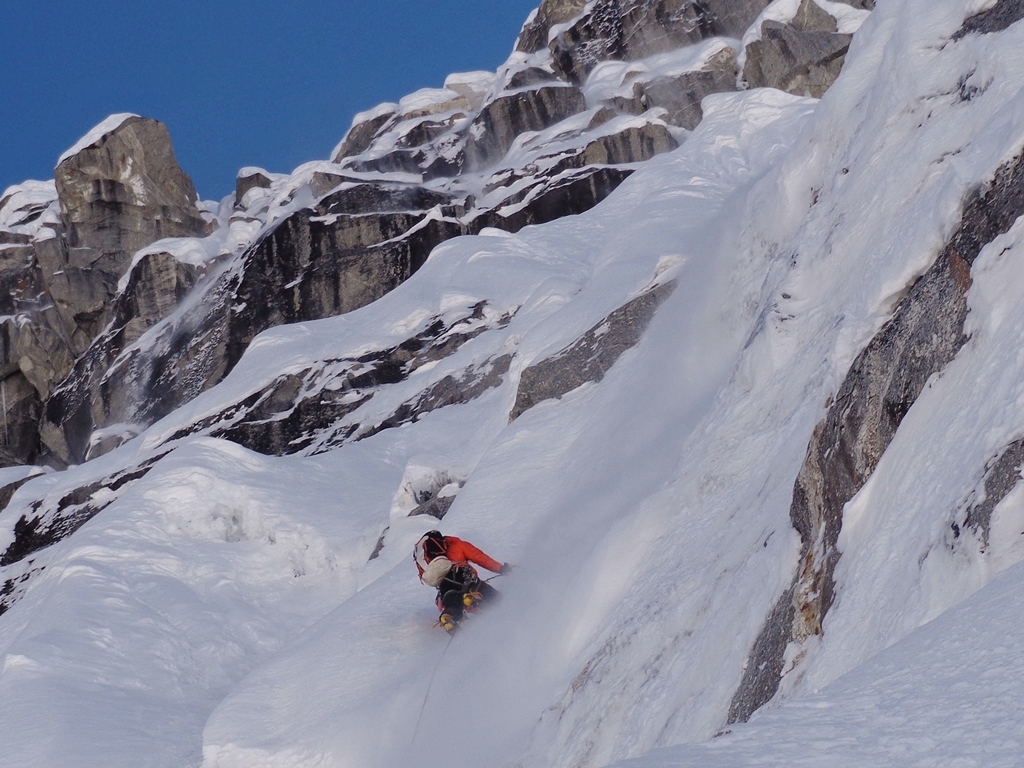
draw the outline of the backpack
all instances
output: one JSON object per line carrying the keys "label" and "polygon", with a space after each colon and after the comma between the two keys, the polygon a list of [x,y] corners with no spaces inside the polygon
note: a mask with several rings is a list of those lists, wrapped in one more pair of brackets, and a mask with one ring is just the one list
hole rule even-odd
{"label": "backpack", "polygon": [[413,558],[418,570],[420,581],[432,587],[437,587],[452,568],[452,563],[446,555],[446,546],[442,534],[437,530],[427,532],[417,543],[414,548]]}

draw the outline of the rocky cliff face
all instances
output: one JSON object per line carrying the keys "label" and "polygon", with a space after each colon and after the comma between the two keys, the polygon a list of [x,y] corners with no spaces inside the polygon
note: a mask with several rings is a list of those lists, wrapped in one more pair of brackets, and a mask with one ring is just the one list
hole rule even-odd
{"label": "rocky cliff face", "polygon": [[[154,121],[126,115],[113,116],[62,158],[50,197],[11,195],[9,217],[38,218],[30,233],[24,221],[7,227],[4,276],[20,304],[34,300],[30,323],[8,321],[9,420],[17,437],[7,442],[6,462],[77,463],[108,449],[222,379],[257,333],[272,326],[344,313],[379,298],[414,273],[440,241],[493,226],[510,231],[587,210],[609,194],[641,161],[676,147],[701,120],[701,98],[749,83],[820,95],[838,72],[850,34],[839,34],[836,18],[810,0],[785,24],[765,0],[583,2],[545,1],[523,28],[513,56],[498,72],[452,75],[441,89],[428,89],[358,116],[331,159],[282,178],[251,167],[240,172],[232,212],[205,223],[190,181],[176,164],[165,127]],[[772,46],[776,34],[805,36],[803,45]],[[176,238],[196,238],[191,246],[172,242]],[[145,250],[160,240],[167,247]],[[218,231],[202,239],[207,226]]]}
{"label": "rocky cliff face", "polygon": [[[16,247],[2,249],[4,280],[8,291],[3,321],[2,384],[11,394],[5,406],[8,430],[1,455],[3,464],[30,463],[41,458],[59,463],[74,458],[59,450],[55,453],[40,440],[39,427],[44,404],[109,321],[116,301],[131,301],[119,296],[119,283],[137,251],[164,237],[200,237],[207,227],[200,214],[193,184],[176,163],[167,129],[157,121],[130,115],[116,115],[99,125],[59,161],[53,185],[28,184],[11,189],[0,203],[2,214],[1,239]],[[143,289],[150,295],[143,311],[167,311],[181,293],[157,297],[163,290],[158,280]]]}
{"label": "rocky cliff face", "polygon": [[74,353],[81,354],[106,324],[119,281],[135,253],[159,239],[202,235],[205,226],[197,208],[197,196],[191,181],[177,164],[166,127],[156,121],[129,116],[108,132],[102,132],[97,140],[65,156],[55,169],[55,181],[66,250],[56,255],[42,249],[38,260],[54,303],[71,333]]}
{"label": "rocky cliff face", "polygon": [[838,76],[853,35],[840,33],[838,21],[812,0],[802,0],[794,16],[786,21],[765,19],[759,29],[759,37],[748,44],[743,77],[749,87],[774,87],[796,94],[820,98]]}

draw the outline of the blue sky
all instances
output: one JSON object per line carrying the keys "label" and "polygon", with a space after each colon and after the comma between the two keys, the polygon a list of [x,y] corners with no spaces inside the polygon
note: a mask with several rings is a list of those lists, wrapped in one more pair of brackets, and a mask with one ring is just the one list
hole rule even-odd
{"label": "blue sky", "polygon": [[218,199],[233,190],[236,170],[250,164],[285,173],[307,160],[325,159],[347,129],[355,113],[423,87],[439,87],[448,73],[477,69],[494,70],[510,53],[520,26],[540,0],[319,0],[175,0],[94,0],[90,2],[19,0],[0,6],[0,190],[29,178],[50,179],[56,159],[93,126],[111,113],[132,112],[159,119],[168,125],[180,164],[192,176],[203,199]]}

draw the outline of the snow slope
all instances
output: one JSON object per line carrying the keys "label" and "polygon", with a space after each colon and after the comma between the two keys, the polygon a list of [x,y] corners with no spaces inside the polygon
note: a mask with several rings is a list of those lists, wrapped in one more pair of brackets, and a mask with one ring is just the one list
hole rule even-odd
{"label": "snow slope", "polygon": [[[969,9],[954,0],[881,1],[858,33],[841,78],[820,103],[767,90],[709,97],[703,122],[677,151],[650,160],[592,212],[510,234],[493,231],[444,243],[414,277],[376,303],[342,317],[274,329],[259,336],[227,379],[114,452],[78,467],[32,479],[18,490],[0,523],[0,548],[7,547],[20,509],[146,461],[154,467],[74,535],[34,555],[23,597],[0,619],[0,734],[5,766],[194,766],[206,768],[424,765],[601,766],[668,746],[630,765],[798,765],[836,755],[837,765],[1011,764],[1022,737],[1009,700],[1022,675],[1012,641],[1019,622],[1024,494],[1018,487],[995,508],[989,542],[949,531],[997,451],[1024,432],[1021,359],[1024,228],[1019,224],[984,250],[972,271],[968,343],[911,408],[875,474],[846,508],[834,604],[821,635],[790,649],[780,704],[718,738],[754,639],[797,568],[801,542],[788,517],[793,485],[813,429],[852,362],[955,229],[964,199],[1024,146],[1024,25],[951,42]],[[418,370],[351,414],[358,423],[376,424],[435,382],[512,353],[509,374],[478,398],[325,452],[273,458],[206,436],[174,437],[286,373],[393,345],[438,318],[459,318],[484,301],[486,329],[450,356]],[[407,516],[417,489],[466,481],[440,527],[519,567],[496,581],[503,602],[477,616],[451,642],[434,624],[433,593],[415,580],[411,544],[435,519]],[[638,343],[603,378],[507,421],[523,369],[562,350],[630,299],[674,280],[675,287]],[[956,714],[960,701],[975,705],[968,721]]]}
{"label": "snow slope", "polygon": [[1019,716],[1018,695],[1024,683],[1024,664],[1017,641],[1024,612],[1024,568],[1017,564],[962,604],[958,605],[815,694],[788,701],[779,708],[756,714],[747,725],[733,726],[724,734],[703,744],[657,750],[641,758],[614,763],[615,768],[737,768],[741,766],[819,766],[826,755],[828,765],[838,768],[925,766],[984,766],[988,768],[1019,767],[1024,746],[1024,725]]}
{"label": "snow slope", "polygon": [[[609,204],[592,213],[510,236],[464,239],[438,250],[410,286],[430,280],[449,258],[468,267],[449,273],[463,291],[480,258],[515,264],[515,275],[530,278],[528,299],[506,331],[514,335],[530,314],[543,316],[517,342],[523,360],[552,353],[660,275],[679,282],[640,346],[601,382],[553,404],[542,404],[506,428],[504,423],[514,392],[507,386],[475,405],[456,407],[470,423],[482,420],[474,411],[487,406],[501,417],[444,525],[521,568],[507,581],[501,614],[486,614],[457,641],[434,681],[432,696],[472,714],[473,734],[459,740],[467,761],[491,759],[497,738],[514,755],[529,737],[539,712],[559,701],[594,651],[595,638],[616,626],[620,603],[634,577],[642,578],[647,551],[680,506],[679,497],[651,493],[677,472],[680,453],[729,371],[751,319],[722,312],[739,276],[734,261],[720,257],[737,230],[706,226],[716,216],[728,217],[729,203],[769,165],[780,137],[805,115],[810,104],[771,91],[736,97],[722,97],[685,149],[635,174]],[[318,764],[398,765],[418,754],[417,763],[443,757],[449,706],[425,711],[415,744],[405,741],[446,638],[433,631],[432,593],[409,578],[411,545],[434,520],[394,519],[381,559],[391,568],[387,576],[361,592],[354,604],[345,603],[248,679],[214,714],[206,730],[207,765]],[[648,226],[642,240],[634,239],[625,225],[642,211]],[[752,631],[745,618],[722,615],[735,631]],[[746,646],[726,649],[738,671]],[[492,300],[493,283],[469,298]],[[779,535],[776,546],[794,549],[793,536]],[[627,733],[607,729],[609,740],[625,743]],[[459,415],[437,415],[449,430]],[[429,430],[434,414],[409,429]],[[707,532],[714,540],[731,532],[723,527]]]}

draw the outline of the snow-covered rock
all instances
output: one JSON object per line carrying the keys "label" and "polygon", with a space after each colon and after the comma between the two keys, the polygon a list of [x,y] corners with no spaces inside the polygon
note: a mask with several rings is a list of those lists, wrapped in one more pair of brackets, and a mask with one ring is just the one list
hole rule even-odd
{"label": "snow-covered rock", "polygon": [[556,72],[572,82],[583,82],[598,63],[607,60],[631,60],[642,59],[718,36],[741,36],[751,22],[767,4],[767,0],[713,0],[706,2],[682,0],[596,0],[587,5],[579,16],[555,27],[549,32],[550,40],[548,44]]}
{"label": "snow-covered rock", "polygon": [[626,62],[609,61],[598,64],[587,80],[585,91],[589,103],[607,103],[620,110],[639,115],[651,109],[665,109],[664,119],[673,125],[692,130],[702,119],[701,102],[706,95],[737,90],[737,54],[733,41],[716,38],[697,45],[654,56],[646,60]]}

